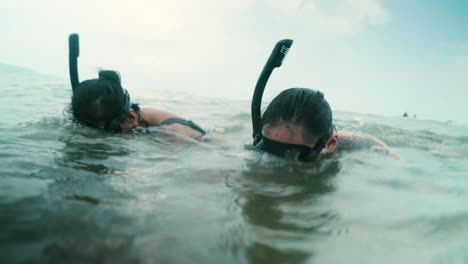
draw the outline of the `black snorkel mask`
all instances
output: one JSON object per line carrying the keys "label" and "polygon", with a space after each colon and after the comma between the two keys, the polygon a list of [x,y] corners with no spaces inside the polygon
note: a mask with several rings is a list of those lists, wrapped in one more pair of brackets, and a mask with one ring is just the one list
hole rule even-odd
{"label": "black snorkel mask", "polygon": [[311,162],[317,159],[327,142],[333,131],[332,129],[330,132],[322,136],[317,142],[313,148],[303,145],[285,143],[274,141],[263,136],[261,138],[259,142],[254,146],[255,148],[284,158],[290,160],[305,162]]}
{"label": "black snorkel mask", "polygon": [[84,120],[78,120],[80,121],[88,125],[88,126],[104,130],[110,132],[116,133],[121,131],[121,125],[127,116],[130,108],[131,107],[131,103],[129,94],[125,89],[123,90],[125,98],[124,96],[123,108],[120,114],[109,122],[102,121],[94,122],[96,121]]}
{"label": "black snorkel mask", "polygon": [[322,150],[325,146],[329,138],[333,132],[333,127],[330,127],[329,131],[321,137],[319,139],[313,148],[303,145],[290,144],[274,141],[265,137],[262,135],[261,108],[261,104],[263,93],[269,78],[274,69],[280,67],[293,43],[293,40],[285,39],[278,42],[275,46],[271,54],[260,75],[255,88],[252,100],[251,111],[253,130],[253,144],[254,148],[282,157],[286,159],[304,162],[310,162],[316,160]]}
{"label": "black snorkel mask", "polygon": [[[123,89],[124,98],[121,113],[116,117],[110,121],[106,122],[102,121],[97,122],[88,120],[78,120],[92,127],[105,130],[111,132],[117,132],[121,131],[121,125],[127,116],[131,105],[130,96],[127,90]],[[74,33],[69,36],[69,72],[70,78],[73,94],[75,94],[78,88],[79,84],[78,66],[77,59],[79,56],[79,34]]]}

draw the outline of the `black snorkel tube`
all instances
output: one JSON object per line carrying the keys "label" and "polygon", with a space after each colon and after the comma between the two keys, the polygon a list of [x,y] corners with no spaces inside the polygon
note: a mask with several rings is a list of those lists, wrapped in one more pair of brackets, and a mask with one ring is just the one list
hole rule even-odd
{"label": "black snorkel tube", "polygon": [[268,80],[270,76],[274,69],[281,66],[287,54],[293,43],[293,40],[289,39],[285,39],[276,43],[274,48],[257,81],[253,96],[251,106],[251,113],[253,129],[253,144],[254,146],[258,144],[262,137],[261,130],[261,104],[264,90],[266,86]]}
{"label": "black snorkel tube", "polygon": [[69,36],[69,72],[71,84],[73,92],[74,94],[79,84],[78,68],[77,59],[79,55],[79,35],[75,33],[74,33]]}

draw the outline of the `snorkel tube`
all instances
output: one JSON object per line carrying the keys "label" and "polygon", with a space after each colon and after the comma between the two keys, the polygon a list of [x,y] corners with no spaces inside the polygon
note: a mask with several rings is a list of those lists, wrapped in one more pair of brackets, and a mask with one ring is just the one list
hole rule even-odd
{"label": "snorkel tube", "polygon": [[262,137],[261,134],[261,104],[264,90],[266,86],[268,80],[270,76],[274,69],[281,66],[289,50],[293,43],[293,40],[289,39],[285,39],[276,43],[272,52],[260,75],[255,88],[252,100],[251,107],[251,111],[253,130],[253,145],[258,144]]}
{"label": "snorkel tube", "polygon": [[69,72],[72,89],[72,90],[74,94],[79,84],[78,67],[77,63],[77,59],[79,55],[79,38],[78,34],[74,33],[69,36]]}

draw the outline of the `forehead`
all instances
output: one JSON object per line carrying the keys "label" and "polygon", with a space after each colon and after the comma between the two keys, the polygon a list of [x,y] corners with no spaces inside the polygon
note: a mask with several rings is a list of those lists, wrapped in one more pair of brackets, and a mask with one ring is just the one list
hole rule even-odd
{"label": "forehead", "polygon": [[282,123],[273,125],[271,124],[267,124],[263,126],[262,133],[264,136],[272,140],[285,143],[301,145],[305,145],[311,147],[315,145],[319,138],[313,135],[306,134],[304,127],[302,125]]}

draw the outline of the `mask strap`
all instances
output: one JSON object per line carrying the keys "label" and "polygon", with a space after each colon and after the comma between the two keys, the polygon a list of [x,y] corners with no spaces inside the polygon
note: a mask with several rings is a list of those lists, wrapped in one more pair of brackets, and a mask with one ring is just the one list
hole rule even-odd
{"label": "mask strap", "polygon": [[106,127],[106,130],[108,130],[112,132],[116,132],[121,130],[120,126],[127,116],[129,112],[129,110],[131,106],[130,96],[127,90],[123,89],[124,95],[124,100],[121,113],[116,117],[110,121]]}

